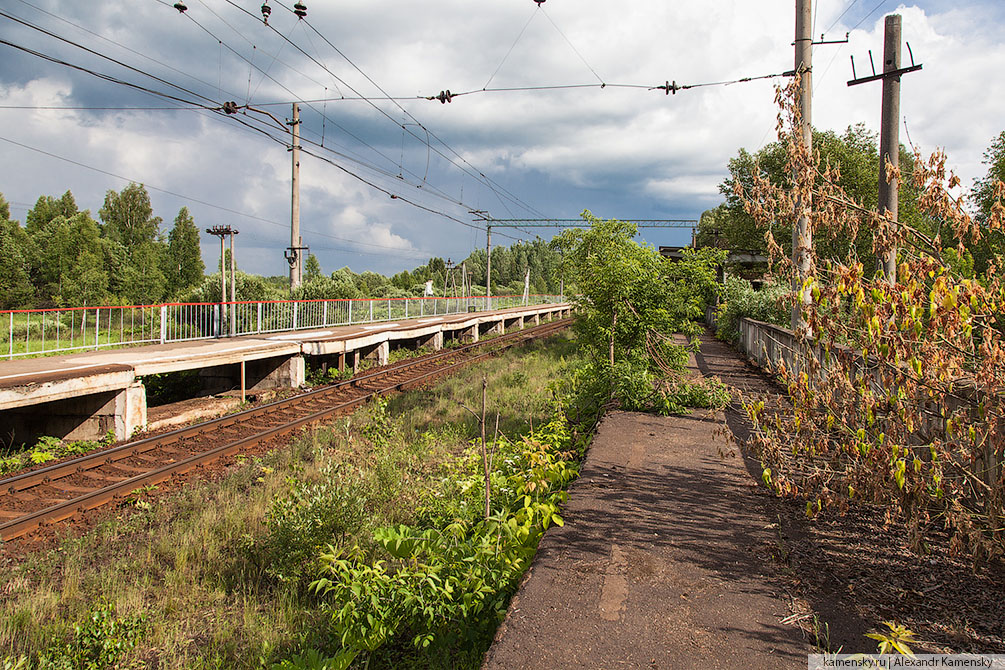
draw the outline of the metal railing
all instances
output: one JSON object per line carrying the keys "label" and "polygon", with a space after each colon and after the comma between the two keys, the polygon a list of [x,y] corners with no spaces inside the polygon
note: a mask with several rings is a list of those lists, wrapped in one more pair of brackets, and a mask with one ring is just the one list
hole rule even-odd
{"label": "metal railing", "polygon": [[492,296],[489,306],[484,296],[454,297],[353,299],[208,303],[174,303],[140,306],[110,306],[0,311],[0,356],[8,359],[114,347],[210,339],[225,337],[315,329],[365,323],[429,317],[490,309],[503,309],[530,304],[543,304],[564,301],[560,295],[533,295],[526,299],[522,296]]}

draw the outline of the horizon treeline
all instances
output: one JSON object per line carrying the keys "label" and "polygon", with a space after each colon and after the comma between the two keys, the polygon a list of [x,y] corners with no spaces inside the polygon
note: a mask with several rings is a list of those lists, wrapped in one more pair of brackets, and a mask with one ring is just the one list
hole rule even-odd
{"label": "horizon treeline", "polygon": [[[108,305],[139,305],[166,302],[216,302],[220,300],[219,260],[213,261],[216,271],[208,276],[200,248],[200,230],[186,207],[180,208],[169,231],[164,229],[162,218],[155,215],[145,186],[131,183],[120,191],[108,190],[96,220],[88,210],[80,210],[70,190],[59,196],[42,195],[28,212],[24,224],[11,219],[9,205],[0,193],[0,310]],[[402,271],[390,277],[369,271],[357,273],[345,267],[326,274],[313,254],[307,259],[303,284],[291,294],[294,299],[343,298],[389,298],[422,296],[426,282],[432,279],[437,296],[461,291],[460,262],[451,274],[443,258],[433,258],[415,269]],[[531,269],[531,293],[558,293],[561,283],[561,255],[546,242],[540,239],[492,249],[492,294],[523,293],[525,270]],[[268,277],[237,271],[237,300],[288,300],[291,296],[286,276]],[[484,294],[486,252],[480,248],[463,261],[476,294]]]}

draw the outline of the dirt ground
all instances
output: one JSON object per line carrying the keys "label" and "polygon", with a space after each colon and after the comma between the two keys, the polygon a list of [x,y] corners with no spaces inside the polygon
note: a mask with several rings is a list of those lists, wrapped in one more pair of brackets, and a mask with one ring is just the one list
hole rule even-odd
{"label": "dirt ground", "polygon": [[[776,499],[759,483],[760,465],[745,456],[737,445],[749,432],[742,409],[737,403],[724,412],[665,417],[612,411],[602,423],[564,511],[565,527],[549,529],[485,660],[484,668],[804,668],[808,652],[875,652],[875,642],[863,636],[889,619],[909,626],[921,640],[915,651],[1003,653],[1005,633],[1004,572],[1001,565],[978,569],[939,550],[923,557],[909,552],[897,528],[884,526],[883,510],[862,506],[841,517],[806,518],[804,502]],[[692,363],[695,373],[714,375],[744,394],[778,394],[777,386],[728,346],[707,336]]]}

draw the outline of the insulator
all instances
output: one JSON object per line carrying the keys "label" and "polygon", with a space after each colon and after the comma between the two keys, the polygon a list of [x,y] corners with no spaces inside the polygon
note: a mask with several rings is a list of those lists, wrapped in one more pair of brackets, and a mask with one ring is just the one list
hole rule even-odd
{"label": "insulator", "polygon": [[184,13],[188,9],[186,5],[181,1],[180,0],[174,4],[173,7],[181,13]]}
{"label": "insulator", "polygon": [[442,91],[439,95],[433,98],[439,100],[443,104],[447,103],[452,102],[452,98],[453,96],[449,90]]}
{"label": "insulator", "polygon": [[535,3],[539,6],[545,2],[547,0],[534,0]]}
{"label": "insulator", "polygon": [[263,20],[267,25],[268,19],[272,11],[271,7],[267,4],[268,0],[265,0],[265,3],[261,7],[261,12],[263,16]]}
{"label": "insulator", "polygon": [[307,13],[307,9],[305,5],[301,2],[297,2],[294,6],[294,12],[298,17],[302,19],[306,17]]}
{"label": "insulator", "polygon": [[227,114],[236,114],[238,111],[238,107],[236,101],[225,101],[222,106],[222,110]]}

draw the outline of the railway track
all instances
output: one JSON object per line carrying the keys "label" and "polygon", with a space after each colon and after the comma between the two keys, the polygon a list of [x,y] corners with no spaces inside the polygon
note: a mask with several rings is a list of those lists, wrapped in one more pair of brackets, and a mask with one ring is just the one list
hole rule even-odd
{"label": "railway track", "polygon": [[7,541],[24,535],[43,526],[57,523],[117,500],[142,487],[153,485],[226,457],[287,435],[303,427],[313,425],[353,409],[372,398],[423,383],[527,340],[551,334],[568,326],[570,318],[503,335],[486,341],[418,357],[293,397],[167,433],[116,446],[61,463],[0,480],[0,539]]}

